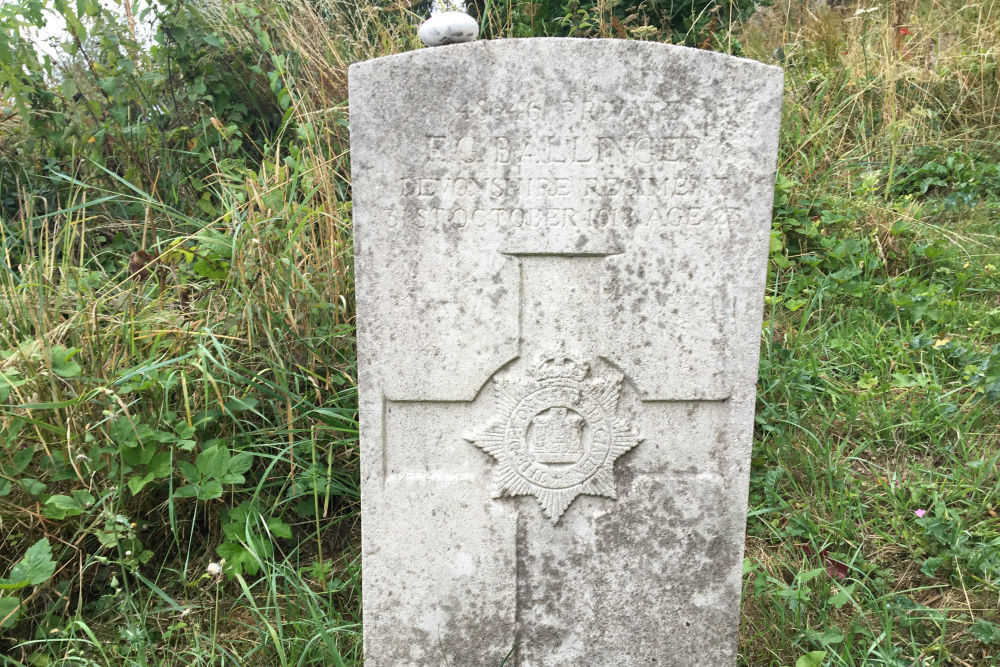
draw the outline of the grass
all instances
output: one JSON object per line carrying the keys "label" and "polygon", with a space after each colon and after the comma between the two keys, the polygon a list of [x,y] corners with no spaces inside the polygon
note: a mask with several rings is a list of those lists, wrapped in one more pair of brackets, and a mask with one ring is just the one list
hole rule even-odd
{"label": "grass", "polygon": [[[1000,227],[997,223],[997,34],[1000,18],[997,6],[926,2],[808,11],[793,4],[771,7],[744,26],[743,43],[751,56],[779,59],[786,68],[786,97],[768,304],[763,341],[741,634],[743,664],[987,665],[1000,663],[998,588],[1000,573],[998,368]],[[977,177],[954,177],[974,163]]]}
{"label": "grass", "polygon": [[[202,137],[217,142],[201,178],[212,191],[207,207],[181,205],[159,181],[128,177],[104,167],[99,181],[69,172],[54,176],[71,195],[51,205],[24,186],[0,230],[7,268],[0,275],[0,571],[7,574],[40,541],[29,585],[0,592],[0,662],[6,665],[283,664],[360,664],[359,500],[345,67],[352,61],[414,48],[416,18],[398,7],[292,2],[270,13],[271,52],[252,23],[228,22],[223,10],[213,20],[229,42],[264,52],[297,53],[298,69],[274,69],[274,88],[289,95],[283,135],[256,145],[236,127]],[[739,663],[749,665],[1000,665],[1000,148],[1000,6],[923,0],[878,6],[778,2],[704,44],[784,66],[786,91],[761,360],[745,569]],[[497,34],[518,34],[519,6],[496,7],[488,22]],[[252,169],[227,159],[237,138],[255,155]],[[593,34],[611,31],[613,22],[597,17]],[[630,35],[653,34],[629,23]]]}

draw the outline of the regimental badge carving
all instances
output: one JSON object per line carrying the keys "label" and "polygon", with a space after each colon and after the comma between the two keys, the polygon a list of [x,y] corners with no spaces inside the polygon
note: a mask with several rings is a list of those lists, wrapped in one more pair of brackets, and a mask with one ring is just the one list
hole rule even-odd
{"label": "regimental badge carving", "polygon": [[623,375],[609,371],[601,377],[589,377],[590,366],[563,353],[544,356],[528,379],[494,379],[498,415],[484,428],[464,438],[496,459],[494,498],[534,494],[548,518],[555,524],[578,495],[585,494],[617,498],[613,472],[614,462],[642,440],[637,430],[617,415]]}

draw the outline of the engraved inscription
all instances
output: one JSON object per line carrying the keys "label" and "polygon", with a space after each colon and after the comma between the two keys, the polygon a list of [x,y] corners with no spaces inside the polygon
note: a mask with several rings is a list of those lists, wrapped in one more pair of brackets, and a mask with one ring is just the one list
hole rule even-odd
{"label": "engraved inscription", "polygon": [[486,137],[473,136],[425,135],[426,158],[431,163],[443,162],[473,165],[501,165],[527,163],[547,165],[590,164],[609,164],[625,159],[642,164],[666,161],[682,161],[697,141],[697,136],[681,133],[668,133],[657,136],[628,136],[622,137],[577,135],[563,136],[547,135],[519,138],[499,135]]}
{"label": "engraved inscription", "polygon": [[532,495],[537,498],[545,514],[555,523],[578,495],[585,494],[617,498],[612,469],[615,461],[643,439],[638,432],[617,415],[622,375],[609,373],[600,378],[588,378],[590,366],[566,354],[545,355],[528,379],[494,379],[494,388],[499,415],[482,430],[464,437],[496,459],[494,497]]}
{"label": "engraved inscription", "polygon": [[[727,195],[744,186],[742,175],[721,173],[709,159],[713,138],[706,132],[710,106],[696,98],[663,99],[652,109],[624,97],[608,99],[559,99],[531,102],[485,99],[462,101],[452,111],[466,122],[459,133],[425,132],[412,170],[396,184],[400,205],[382,210],[382,222],[390,227],[451,234],[483,228],[515,238],[544,237],[546,243],[564,241],[568,247],[598,231],[610,235],[643,227],[670,232],[690,227],[728,229],[733,217]],[[512,132],[499,120],[537,125],[539,132]],[[660,120],[650,126],[650,117]]]}

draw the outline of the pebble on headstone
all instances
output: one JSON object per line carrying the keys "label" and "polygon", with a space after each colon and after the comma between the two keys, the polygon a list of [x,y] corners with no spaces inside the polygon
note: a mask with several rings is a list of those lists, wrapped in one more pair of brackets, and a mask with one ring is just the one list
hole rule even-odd
{"label": "pebble on headstone", "polygon": [[405,53],[354,65],[350,71],[351,136],[356,258],[361,446],[365,665],[372,666],[435,665],[498,665],[537,666],[731,665],[735,662],[754,402],[782,85],[781,69],[734,57],[655,43],[608,40],[536,39],[491,41]]}
{"label": "pebble on headstone", "polygon": [[433,15],[422,24],[418,30],[418,36],[425,45],[433,47],[466,42],[475,40],[478,34],[478,24],[473,18],[464,12],[458,11],[444,11]]}

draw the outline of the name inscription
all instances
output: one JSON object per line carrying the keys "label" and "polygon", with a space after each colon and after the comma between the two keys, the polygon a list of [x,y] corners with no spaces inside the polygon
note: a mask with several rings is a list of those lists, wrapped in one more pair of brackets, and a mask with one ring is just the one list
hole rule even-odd
{"label": "name inscription", "polygon": [[675,133],[667,131],[657,136],[628,136],[622,137],[575,135],[565,136],[545,135],[523,138],[504,136],[467,136],[426,135],[426,157],[429,162],[457,162],[467,164],[494,164],[503,165],[528,161],[538,164],[607,164],[626,159],[642,164],[651,164],[655,162],[681,160],[697,142],[697,138],[679,130]]}

